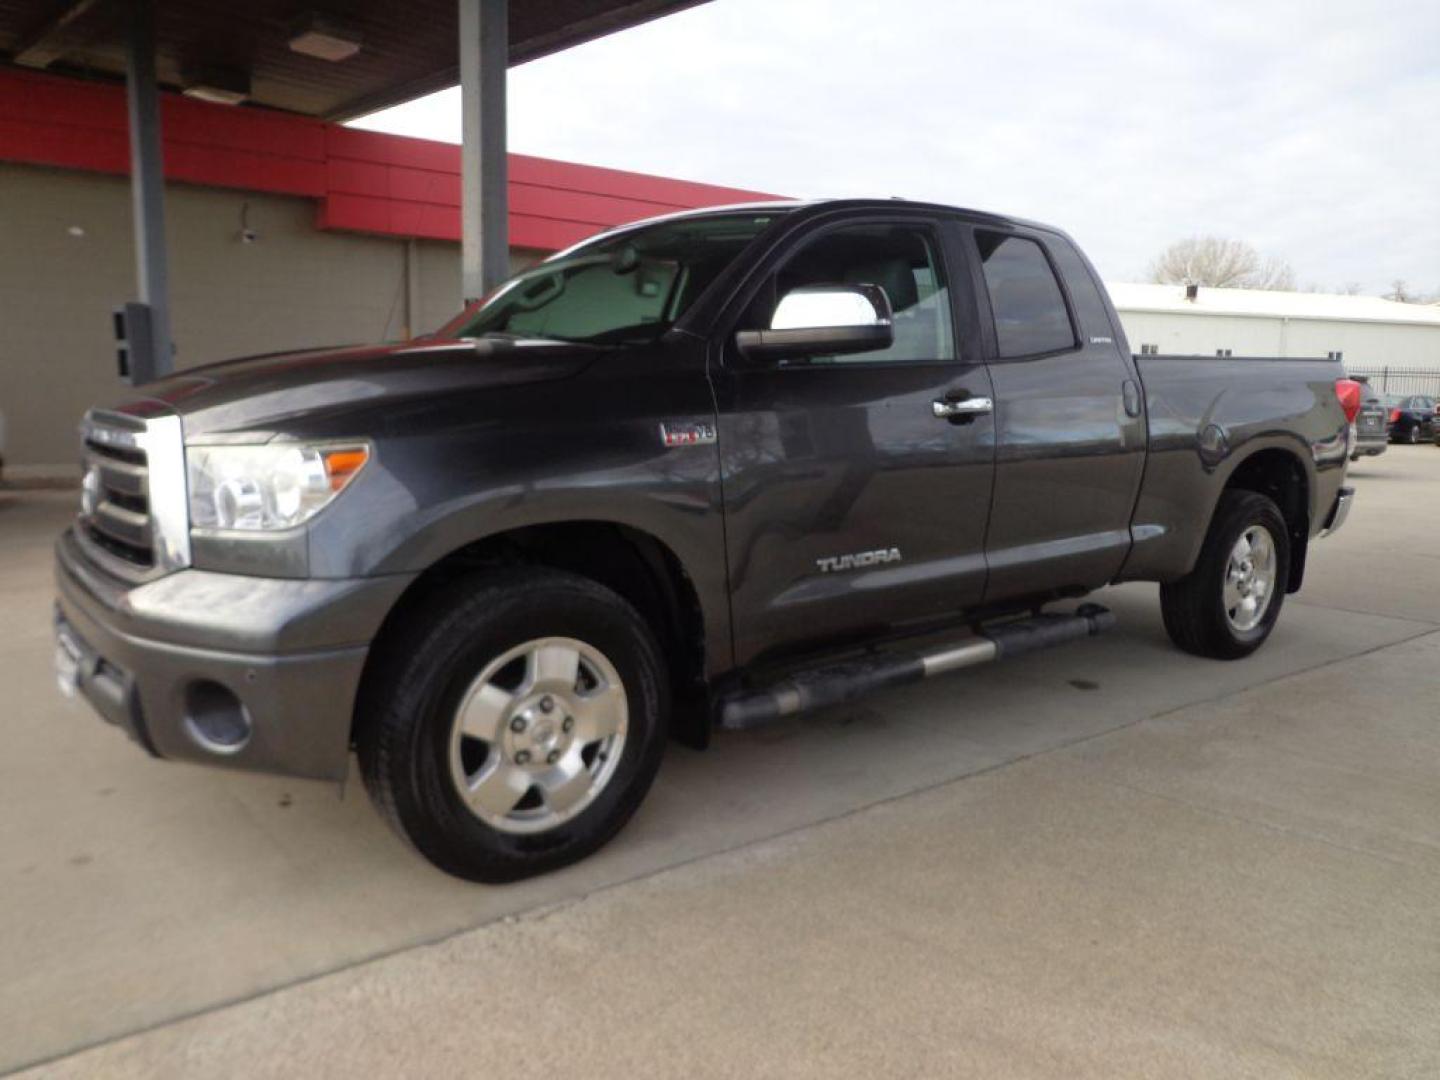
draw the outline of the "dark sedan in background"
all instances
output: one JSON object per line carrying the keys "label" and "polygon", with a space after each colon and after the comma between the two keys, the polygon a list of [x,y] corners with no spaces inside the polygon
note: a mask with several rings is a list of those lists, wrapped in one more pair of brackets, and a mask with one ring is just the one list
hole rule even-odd
{"label": "dark sedan in background", "polygon": [[1387,421],[1390,440],[1412,444],[1437,438],[1437,400],[1429,395],[1390,395],[1386,400],[1388,415]]}

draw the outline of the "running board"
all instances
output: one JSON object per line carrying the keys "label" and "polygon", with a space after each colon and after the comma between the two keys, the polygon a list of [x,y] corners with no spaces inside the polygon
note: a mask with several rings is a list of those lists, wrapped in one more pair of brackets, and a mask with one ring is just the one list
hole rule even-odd
{"label": "running board", "polygon": [[1083,604],[1072,615],[1046,613],[981,629],[977,635],[953,644],[922,652],[904,653],[879,653],[835,664],[796,672],[764,690],[738,692],[721,700],[718,715],[720,728],[742,731],[815,708],[846,702],[875,690],[917,682],[933,676],[1047,648],[1101,633],[1115,626],[1114,613],[1097,604]]}

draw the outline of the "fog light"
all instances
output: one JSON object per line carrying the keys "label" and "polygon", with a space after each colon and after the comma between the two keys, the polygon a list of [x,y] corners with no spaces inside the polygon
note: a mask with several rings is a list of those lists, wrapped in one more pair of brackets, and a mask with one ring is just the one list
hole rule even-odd
{"label": "fog light", "polygon": [[219,754],[233,754],[244,748],[251,737],[253,726],[247,711],[233,692],[213,681],[200,680],[188,684],[185,693],[185,727],[191,738],[205,750]]}

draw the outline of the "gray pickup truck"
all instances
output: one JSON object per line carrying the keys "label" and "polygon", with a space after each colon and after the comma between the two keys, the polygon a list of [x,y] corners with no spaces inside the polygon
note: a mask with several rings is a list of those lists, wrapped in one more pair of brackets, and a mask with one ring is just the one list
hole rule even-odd
{"label": "gray pickup truck", "polygon": [[1104,608],[1041,609],[1117,581],[1158,581],[1165,626],[1180,648],[1215,659],[1246,656],[1271,634],[1285,594],[1301,588],[1309,542],[1343,523],[1353,493],[1343,485],[1358,389],[1331,360],[1133,356],[1096,273],[1065,233],[1025,221],[902,200],[772,203],[681,214],[609,231],[520,274],[436,333],[404,343],[259,356],[178,373],[84,419],[81,512],[57,544],[59,681],[156,756],[321,779],[343,779],[353,749],[376,806],[419,851],[445,872],[495,882],[546,871],[590,853],[623,827],[653,781],[667,734],[703,746],[715,727],[746,727],[862,693],[1098,632],[1111,621]]}

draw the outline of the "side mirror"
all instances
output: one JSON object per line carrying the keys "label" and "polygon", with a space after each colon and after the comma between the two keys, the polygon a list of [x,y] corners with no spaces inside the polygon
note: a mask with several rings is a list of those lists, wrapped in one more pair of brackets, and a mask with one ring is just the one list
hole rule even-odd
{"label": "side mirror", "polygon": [[891,306],[884,289],[876,284],[803,286],[785,294],[776,306],[769,329],[738,331],[735,345],[746,358],[770,360],[817,355],[853,354],[888,348],[894,341]]}

